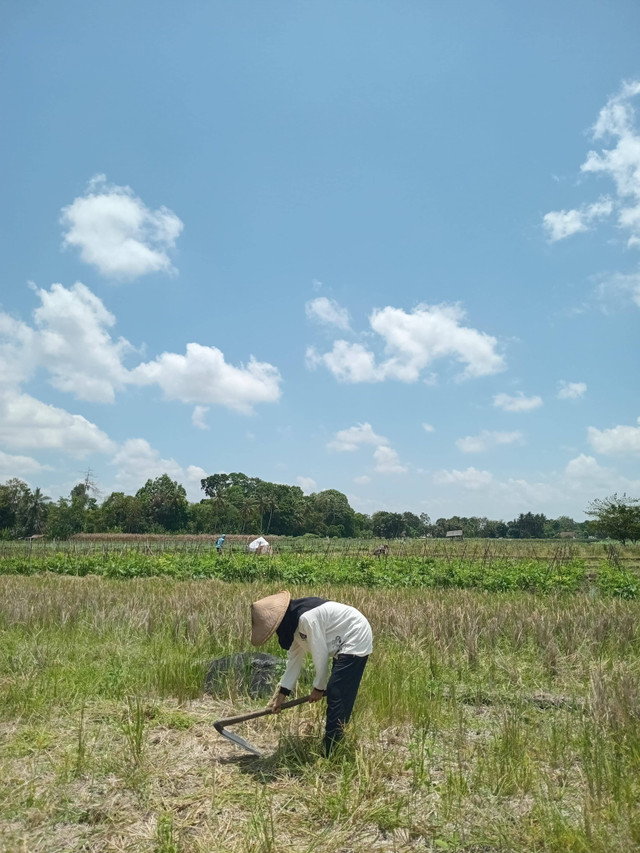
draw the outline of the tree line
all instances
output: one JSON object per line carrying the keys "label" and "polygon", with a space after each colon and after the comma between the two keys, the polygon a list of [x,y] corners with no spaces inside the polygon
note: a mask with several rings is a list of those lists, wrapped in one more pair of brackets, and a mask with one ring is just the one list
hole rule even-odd
{"label": "tree line", "polygon": [[585,511],[594,520],[578,522],[567,516],[550,519],[543,514],[525,513],[508,522],[475,516],[440,518],[433,522],[426,513],[378,511],[370,515],[357,512],[350,506],[346,495],[332,488],[305,496],[300,487],[266,481],[240,473],[218,473],[200,480],[204,497],[197,503],[188,502],[184,487],[165,474],[149,481],[133,495],[115,491],[101,501],[89,476],[72,488],[70,495],[54,502],[38,488],[32,489],[20,479],[13,478],[0,486],[0,538],[13,539],[41,535],[51,539],[66,539],[78,533],[230,534],[294,536],[307,535],[352,538],[446,537],[449,531],[462,531],[464,538],[552,538],[564,535],[585,538],[591,535],[609,536],[624,542],[640,540],[640,501],[625,495],[593,500]]}

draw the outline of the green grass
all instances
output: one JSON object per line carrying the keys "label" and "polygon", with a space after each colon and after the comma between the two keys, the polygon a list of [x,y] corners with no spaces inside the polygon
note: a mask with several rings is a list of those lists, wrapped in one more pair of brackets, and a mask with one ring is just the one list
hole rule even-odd
{"label": "green grass", "polygon": [[380,559],[373,556],[371,542],[323,542],[324,550],[320,552],[316,541],[308,551],[302,542],[295,551],[293,542],[278,543],[276,554],[260,557],[245,552],[242,542],[232,543],[228,551],[219,556],[211,546],[191,540],[183,542],[163,540],[146,543],[97,542],[39,543],[34,546],[27,543],[5,543],[0,546],[0,574],[32,575],[47,572],[78,577],[90,575],[123,580],[148,577],[163,577],[177,579],[215,579],[231,582],[271,582],[284,585],[309,584],[356,585],[372,588],[445,588],[486,590],[491,592],[522,591],[551,593],[580,591],[630,599],[640,597],[640,554],[638,548],[528,541],[519,542],[478,540],[461,543],[448,543],[436,540],[397,541],[391,544],[390,554]]}
{"label": "green grass", "polygon": [[0,851],[139,851],[153,853],[353,851],[586,851],[624,853],[640,848],[640,602],[579,592],[569,594],[333,586],[295,587],[294,594],[316,593],[352,603],[369,616],[376,640],[344,748],[329,760],[319,756],[323,708],[308,706],[238,727],[238,731],[265,751],[262,760],[241,752],[214,732],[212,720],[259,705],[230,686],[228,695],[214,698],[201,694],[208,661],[249,647],[249,602],[273,590],[275,585],[147,578],[128,580],[46,575],[0,577]]}

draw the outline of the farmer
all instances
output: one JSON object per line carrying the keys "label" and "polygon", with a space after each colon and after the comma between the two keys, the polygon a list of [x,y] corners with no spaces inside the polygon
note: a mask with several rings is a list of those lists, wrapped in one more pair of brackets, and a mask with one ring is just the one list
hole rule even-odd
{"label": "farmer", "polygon": [[225,543],[225,534],[222,534],[218,539],[216,543],[216,549],[218,553],[221,553],[224,545]]}
{"label": "farmer", "polygon": [[[281,647],[288,651],[286,668],[281,680],[278,694],[273,698],[268,706],[273,713],[278,713],[282,704],[291,693],[298,679],[306,652],[311,653],[315,669],[315,676],[309,701],[317,702],[326,694],[327,700],[326,727],[324,741],[325,755],[329,754],[343,735],[343,730],[350,717],[368,657],[372,650],[372,631],[367,619],[355,607],[317,597],[292,598],[288,591],[282,591],[253,603],[251,608],[252,624],[251,642],[255,647],[263,644],[276,632]],[[333,657],[332,671],[329,678],[329,657]]]}

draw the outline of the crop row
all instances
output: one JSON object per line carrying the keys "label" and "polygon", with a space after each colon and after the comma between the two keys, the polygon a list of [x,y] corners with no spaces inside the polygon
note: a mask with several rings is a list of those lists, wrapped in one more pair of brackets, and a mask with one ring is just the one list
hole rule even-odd
{"label": "crop row", "polygon": [[243,553],[217,554],[208,552],[194,553],[182,550],[144,553],[134,550],[126,553],[64,550],[56,551],[5,553],[0,559],[0,574],[37,574],[45,572],[76,576],[94,575],[119,579],[146,577],[169,577],[181,580],[211,578],[227,581],[256,582],[272,582],[282,584],[346,584],[367,587],[392,588],[451,588],[508,591],[522,590],[542,593],[586,591],[629,599],[640,597],[640,576],[632,569],[604,559],[595,567],[579,557],[562,561],[543,559],[501,558],[489,562],[476,559],[441,557],[399,556],[381,560],[366,556],[283,554],[259,557]]}

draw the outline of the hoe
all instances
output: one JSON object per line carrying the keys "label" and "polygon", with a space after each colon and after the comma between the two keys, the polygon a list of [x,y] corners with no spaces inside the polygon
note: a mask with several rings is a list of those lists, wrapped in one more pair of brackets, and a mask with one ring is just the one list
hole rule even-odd
{"label": "hoe", "polygon": [[[260,751],[250,744],[243,738],[235,733],[229,731],[224,727],[268,715],[272,713],[268,708],[257,711],[216,721],[213,726],[222,736],[239,746],[257,756],[261,756]],[[308,702],[311,697],[309,695],[285,702],[281,706],[281,710],[293,707]]]}

